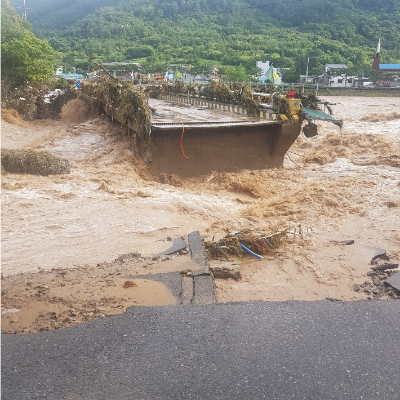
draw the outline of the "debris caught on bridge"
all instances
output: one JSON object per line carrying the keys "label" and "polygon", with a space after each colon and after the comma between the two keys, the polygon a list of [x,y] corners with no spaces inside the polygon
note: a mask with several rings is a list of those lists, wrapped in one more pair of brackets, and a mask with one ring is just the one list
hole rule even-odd
{"label": "debris caught on bridge", "polygon": [[148,106],[146,100],[146,95],[140,91],[130,82],[120,82],[115,80],[102,78],[100,81],[95,81],[91,83],[85,83],[83,86],[83,93],[81,97],[88,101],[96,103],[100,110],[104,110],[112,119],[120,122],[128,136],[132,138],[132,141],[136,155],[147,162],[151,160],[151,141],[150,137],[151,129],[151,111]]}

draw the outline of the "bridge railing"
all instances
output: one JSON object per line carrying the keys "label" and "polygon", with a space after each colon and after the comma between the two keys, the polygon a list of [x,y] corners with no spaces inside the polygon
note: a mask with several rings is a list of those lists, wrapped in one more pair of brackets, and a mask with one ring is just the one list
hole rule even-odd
{"label": "bridge railing", "polygon": [[[206,107],[215,110],[228,112],[246,117],[250,117],[248,114],[246,109],[238,105],[207,100],[202,98],[183,95],[182,96],[176,95],[166,94],[162,94],[161,97],[162,100],[171,101],[178,103],[197,106],[198,107]],[[270,115],[273,111],[268,109],[262,110],[262,109],[257,111],[257,115],[251,116],[263,120],[270,120]]]}

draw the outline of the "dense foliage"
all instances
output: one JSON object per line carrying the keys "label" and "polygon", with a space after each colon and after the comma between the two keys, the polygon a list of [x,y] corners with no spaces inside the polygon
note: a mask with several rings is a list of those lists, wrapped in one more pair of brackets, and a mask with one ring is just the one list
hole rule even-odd
{"label": "dense foliage", "polygon": [[[358,74],[370,68],[379,37],[382,38],[382,62],[400,62],[400,2],[396,0],[290,0],[283,2],[271,0],[81,0],[30,0],[31,11],[28,16],[32,23],[36,34],[49,40],[54,49],[64,54],[64,63],[67,69],[76,66],[83,72],[93,68],[91,62],[138,61],[144,63],[146,70],[151,72],[164,67],[169,63],[190,63],[200,70],[206,65],[231,66],[225,70],[233,76],[247,77],[256,74],[255,61],[260,60],[270,60],[276,67],[291,68],[291,77],[305,72],[308,56],[310,60],[310,74],[322,74],[324,63],[346,63],[350,68],[348,72]],[[14,0],[19,7],[22,0]]]}
{"label": "dense foliage", "polygon": [[61,55],[54,50],[47,41],[38,39],[30,30],[30,26],[19,17],[11,6],[8,0],[1,0],[2,13],[1,18],[1,59],[2,79],[17,84],[28,82],[34,83],[48,81],[54,74],[55,68],[61,57]]}

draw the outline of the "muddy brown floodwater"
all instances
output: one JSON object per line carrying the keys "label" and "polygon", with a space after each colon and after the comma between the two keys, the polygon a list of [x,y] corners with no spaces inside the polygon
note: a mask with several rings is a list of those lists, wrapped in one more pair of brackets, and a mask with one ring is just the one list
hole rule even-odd
{"label": "muddy brown floodwater", "polygon": [[[213,173],[199,179],[158,182],[151,177],[144,164],[135,159],[126,140],[119,136],[118,127],[103,118],[84,119],[78,99],[64,106],[62,120],[26,122],[7,112],[2,113],[2,147],[43,150],[68,159],[71,166],[71,174],[44,177],[6,173],[2,175],[2,327],[5,332],[30,332],[61,327],[99,317],[124,312],[129,305],[175,304],[174,297],[162,283],[132,279],[132,286],[123,287],[130,276],[180,269],[184,264],[177,255],[168,263],[153,260],[152,255],[170,247],[167,239],[182,236],[197,229],[207,240],[218,239],[230,232],[246,229],[269,232],[289,226],[302,227],[303,236],[290,237],[283,246],[273,250],[261,260],[248,257],[241,264],[241,281],[216,279],[217,301],[284,300],[316,300],[328,297],[347,301],[367,298],[370,294],[362,290],[354,292],[354,284],[363,284],[371,267],[372,247],[385,249],[392,263],[400,262],[400,98],[329,97],[335,117],[344,119],[344,130],[325,123],[319,123],[319,136],[309,139],[301,136],[287,155],[284,168],[234,173]],[[140,254],[126,262],[114,262],[120,255],[129,253]],[[164,111],[177,112],[171,104],[162,105]],[[356,241],[352,246],[339,243],[349,239]]]}

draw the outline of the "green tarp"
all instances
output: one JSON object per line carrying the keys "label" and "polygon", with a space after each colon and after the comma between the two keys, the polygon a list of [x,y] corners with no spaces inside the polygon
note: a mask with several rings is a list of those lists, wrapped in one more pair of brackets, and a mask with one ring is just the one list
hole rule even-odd
{"label": "green tarp", "polygon": [[302,108],[306,115],[306,119],[312,119],[323,120],[334,123],[336,125],[342,128],[343,122],[344,121],[338,120],[334,118],[328,114],[320,110],[316,110],[304,107],[302,107]]}

